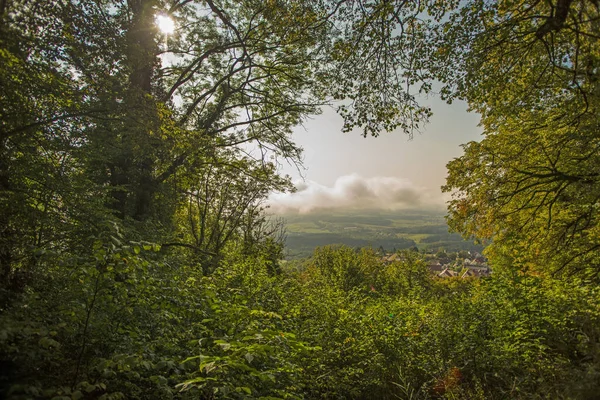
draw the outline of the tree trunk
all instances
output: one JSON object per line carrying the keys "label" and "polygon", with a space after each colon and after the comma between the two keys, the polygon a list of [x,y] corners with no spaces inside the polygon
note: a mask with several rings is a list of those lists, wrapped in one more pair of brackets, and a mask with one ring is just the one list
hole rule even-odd
{"label": "tree trunk", "polygon": [[127,63],[129,67],[129,87],[126,94],[125,109],[125,129],[121,134],[122,156],[118,159],[116,167],[117,175],[114,179],[114,185],[122,185],[115,189],[113,196],[115,200],[114,209],[123,217],[131,217],[137,220],[145,220],[150,217],[151,203],[157,188],[154,183],[155,157],[152,142],[152,133],[158,133],[160,123],[154,96],[154,80],[159,62],[158,57],[157,30],[154,19],[156,0],[129,0],[128,4],[132,14],[132,21],[127,34]]}

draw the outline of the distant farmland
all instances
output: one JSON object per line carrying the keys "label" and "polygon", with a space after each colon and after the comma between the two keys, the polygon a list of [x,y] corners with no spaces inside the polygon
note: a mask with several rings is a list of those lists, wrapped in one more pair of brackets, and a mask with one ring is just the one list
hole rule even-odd
{"label": "distant farmland", "polygon": [[406,249],[417,246],[420,250],[436,251],[443,249],[448,251],[469,250],[481,251],[483,247],[472,242],[463,240],[459,234],[449,233],[443,214],[434,212],[409,210],[399,211],[339,211],[318,213],[285,215],[287,231],[286,249],[289,259],[308,257],[316,247],[331,244],[342,244],[353,247],[369,247],[377,248],[382,247],[387,251]]}

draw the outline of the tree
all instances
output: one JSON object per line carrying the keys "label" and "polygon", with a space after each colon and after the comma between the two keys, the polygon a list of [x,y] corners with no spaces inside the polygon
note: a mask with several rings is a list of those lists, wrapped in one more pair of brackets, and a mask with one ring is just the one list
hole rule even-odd
{"label": "tree", "polygon": [[494,241],[490,252],[507,256],[521,265],[533,265],[551,272],[580,272],[589,277],[596,277],[600,270],[597,257],[599,247],[597,203],[600,198],[598,174],[598,120],[600,101],[600,41],[597,35],[600,18],[599,6],[593,1],[559,1],[553,2],[502,1],[488,4],[473,2],[466,5],[438,29],[450,38],[440,44],[433,59],[455,61],[451,70],[437,64],[447,83],[442,92],[447,95],[466,99],[473,110],[481,113],[485,139],[465,145],[465,155],[448,164],[449,176],[444,190],[455,195],[449,206],[449,225],[466,236]]}
{"label": "tree", "polygon": [[[326,102],[339,100],[346,130],[361,126],[365,135],[399,127],[410,133],[430,112],[417,104],[409,86],[420,83],[427,92],[434,77],[442,81],[444,96],[463,98],[484,115],[485,140],[467,145],[466,155],[452,163],[447,190],[456,191],[451,224],[462,232],[496,240],[494,249],[529,263],[540,256],[556,267],[566,260],[593,273],[597,238],[597,1],[469,2],[358,0],[291,1],[141,0],[0,0],[0,82],[4,90],[0,105],[0,397],[23,398],[291,398],[401,398],[433,395],[470,398],[551,395],[555,397],[592,398],[598,391],[598,287],[502,272],[487,280],[431,280],[424,260],[416,252],[404,252],[401,262],[386,264],[371,250],[325,248],[317,252],[298,281],[275,274],[281,247],[279,224],[269,224],[261,202],[268,191],[287,187],[289,181],[276,175],[277,157],[299,157],[299,149],[288,139],[291,128]],[[165,37],[153,23],[159,10],[177,20],[178,31]]]}
{"label": "tree", "polygon": [[86,88],[77,86],[64,63],[65,38],[57,20],[58,15],[66,17],[56,4],[48,2],[23,2],[3,1],[0,5],[0,84],[5,92],[0,101],[0,290],[19,291],[33,280],[44,280],[38,266],[42,253],[65,252],[81,244],[81,238],[88,236],[91,225],[98,225],[107,216],[97,209],[98,187],[94,192],[87,177],[78,174],[80,166],[74,149],[82,145],[83,139],[79,127],[85,125],[85,120],[98,111],[92,107],[84,108],[81,100],[88,96]]}
{"label": "tree", "polygon": [[[389,8],[380,1],[358,7],[353,2],[287,3],[283,1],[253,2],[178,1],[172,4],[156,0],[129,1],[127,7],[117,2],[110,11],[97,7],[89,11],[78,3],[70,5],[87,22],[98,14],[116,34],[116,44],[123,49],[108,57],[111,64],[120,66],[104,82],[97,95],[108,100],[111,122],[92,127],[89,145],[95,149],[90,165],[99,182],[112,188],[112,207],[120,218],[130,217],[142,221],[152,216],[153,202],[161,187],[172,183],[173,176],[178,173],[195,174],[194,166],[215,148],[237,147],[251,143],[260,149],[260,157],[268,154],[299,160],[300,149],[289,140],[291,128],[308,116],[319,112],[319,107],[331,100],[353,100],[339,108],[346,119],[346,129],[364,126],[366,134],[402,126],[407,132],[428,115],[428,110],[417,107],[413,98],[400,83],[404,77],[391,73],[402,68],[389,60],[380,60],[372,65],[368,56],[360,63],[345,44],[371,51],[375,41],[379,41],[378,60],[390,54],[390,31],[380,32],[374,21],[380,19],[391,27],[401,15],[418,13],[419,9],[405,5]],[[99,62],[78,63],[72,51],[66,61],[75,67],[80,85],[98,85],[98,80],[87,72]],[[160,10],[174,18],[180,28],[167,37],[156,30],[154,18]],[[78,45],[99,40],[69,21],[68,29],[84,33],[75,40]],[[357,71],[370,73],[359,79],[370,82],[354,89]],[[402,39],[395,45],[402,51],[410,51]],[[118,144],[114,147],[106,147],[107,140]],[[126,27],[121,31],[115,26],[120,23]],[[357,36],[355,24],[362,26]],[[346,22],[349,16],[356,22]]]}
{"label": "tree", "polygon": [[546,128],[523,126],[522,122],[507,117],[507,123],[501,129],[486,137],[481,143],[472,142],[465,146],[465,155],[448,164],[449,172],[446,190],[460,190],[451,203],[450,226],[459,231],[482,239],[493,240],[492,250],[500,250],[504,245],[511,249],[511,256],[521,264],[531,263],[553,272],[581,272],[589,276],[597,276],[599,266],[597,257],[599,224],[597,207],[600,191],[597,167],[599,161],[597,148],[598,138],[595,130],[581,126],[563,126],[551,119],[547,121]]}
{"label": "tree", "polygon": [[[0,80],[8,95],[3,97],[0,166],[2,197],[0,249],[3,276],[12,276],[33,247],[44,250],[57,245],[61,251],[90,247],[80,239],[109,226],[106,221],[129,225],[137,238],[155,239],[173,234],[173,218],[179,208],[186,206],[185,187],[223,149],[249,150],[258,161],[283,157],[299,162],[301,149],[290,140],[291,128],[319,111],[321,106],[337,101],[347,129],[362,128],[365,135],[401,127],[409,134],[430,114],[428,109],[419,107],[410,88],[416,81],[409,72],[417,51],[413,41],[422,34],[417,16],[426,9],[436,10],[436,1],[421,5],[410,2],[365,1],[325,1],[321,2],[180,0],[76,1],[59,2],[13,0],[1,2]],[[159,13],[174,19],[177,29],[170,35],[159,32],[154,19]],[[39,230],[40,202],[48,222]]]}
{"label": "tree", "polygon": [[[281,242],[283,238],[275,236],[278,230],[274,227],[269,228],[265,211],[264,201],[270,192],[276,190],[285,190],[288,186],[288,181],[277,176],[274,164],[263,164],[247,158],[235,157],[235,154],[224,154],[218,159],[213,160],[203,169],[198,171],[197,181],[189,184],[183,194],[187,203],[186,207],[181,209],[177,225],[183,242],[164,243],[168,246],[181,246],[189,248],[195,256],[192,261],[201,265],[205,275],[210,275],[215,269],[232,243],[237,243],[241,248],[241,252],[247,256],[260,253],[259,247],[266,245],[269,239]],[[282,249],[275,254],[271,254],[277,261]]]}

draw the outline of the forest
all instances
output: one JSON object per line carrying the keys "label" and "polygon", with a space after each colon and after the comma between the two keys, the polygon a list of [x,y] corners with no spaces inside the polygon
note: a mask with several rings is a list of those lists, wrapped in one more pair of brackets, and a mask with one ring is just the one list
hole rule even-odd
{"label": "forest", "polygon": [[[600,102],[600,2],[589,0],[0,0],[0,398],[22,399],[597,399],[600,392]],[[446,220],[450,230],[482,245],[493,272],[489,278],[440,278],[431,275],[419,251],[399,251],[394,261],[386,262],[374,250],[325,245],[292,269],[282,262],[285,238],[282,221],[268,214],[268,194],[294,189],[289,177],[278,174],[282,161],[302,165],[302,150],[291,138],[292,129],[331,106],[344,120],[342,130],[354,135],[413,134],[423,131],[433,111],[418,100],[435,95],[447,102],[463,101],[481,117],[482,139],[463,145],[463,155],[449,162],[445,192],[450,195]]]}

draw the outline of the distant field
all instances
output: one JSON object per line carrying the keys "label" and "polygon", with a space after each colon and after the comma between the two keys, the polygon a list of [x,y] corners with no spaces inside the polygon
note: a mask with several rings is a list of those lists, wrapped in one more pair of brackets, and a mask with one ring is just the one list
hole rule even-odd
{"label": "distant field", "polygon": [[402,211],[337,211],[322,213],[284,215],[286,222],[287,232],[286,249],[288,259],[301,258],[310,256],[316,247],[331,244],[342,244],[354,247],[365,247],[370,246],[374,248],[382,247],[386,250],[390,251],[410,248],[416,246],[421,250],[429,250],[436,251],[443,249],[448,251],[469,250],[481,251],[484,247],[462,239],[460,235],[449,233],[443,214],[427,211],[406,210]]}

